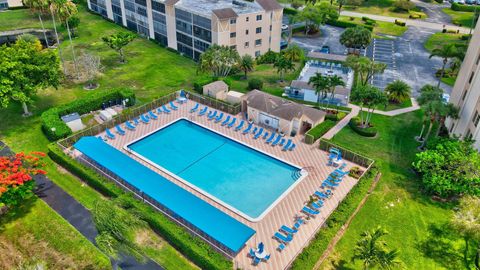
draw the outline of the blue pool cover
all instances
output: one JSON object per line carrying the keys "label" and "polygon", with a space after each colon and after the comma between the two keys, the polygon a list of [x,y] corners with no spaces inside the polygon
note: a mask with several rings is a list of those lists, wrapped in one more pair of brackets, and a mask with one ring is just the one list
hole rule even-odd
{"label": "blue pool cover", "polygon": [[73,146],[78,150],[88,157],[140,190],[177,215],[195,226],[204,233],[217,241],[237,254],[248,239],[249,239],[255,234],[254,230],[180,187],[113,147],[98,138],[88,136],[81,139]]}

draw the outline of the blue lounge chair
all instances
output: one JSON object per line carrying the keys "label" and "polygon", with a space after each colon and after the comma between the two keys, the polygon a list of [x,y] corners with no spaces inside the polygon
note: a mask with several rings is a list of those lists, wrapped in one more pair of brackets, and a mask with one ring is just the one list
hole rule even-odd
{"label": "blue lounge chair", "polygon": [[287,234],[294,234],[298,232],[298,230],[294,229],[291,228],[285,225],[282,225],[280,229],[280,231],[282,231],[286,233]]}
{"label": "blue lounge chair", "polygon": [[262,134],[264,129],[263,128],[259,128],[261,129],[254,135],[254,139],[258,139]]}
{"label": "blue lounge chair", "polygon": [[151,111],[148,112],[149,117],[155,120],[156,120],[159,118]]}
{"label": "blue lounge chair", "polygon": [[230,117],[231,119],[230,115],[227,115],[226,119],[220,124],[223,126],[227,125],[230,121]]}
{"label": "blue lounge chair", "polygon": [[331,175],[335,176],[342,177],[348,174],[350,172],[346,171],[342,171],[341,169],[336,169]]}
{"label": "blue lounge chair", "polygon": [[295,149],[296,145],[293,143],[288,150],[291,151],[293,151]]}
{"label": "blue lounge chair", "polygon": [[141,121],[146,124],[149,123],[149,119],[144,115],[142,114],[140,117]]}
{"label": "blue lounge chair", "polygon": [[278,247],[277,246],[277,250],[281,252],[282,251],[284,250],[286,246],[284,245],[286,244],[280,243]]}
{"label": "blue lounge chair", "polygon": [[258,127],[255,127],[252,132],[253,134],[257,134],[256,133],[258,129]]}
{"label": "blue lounge chair", "polygon": [[160,106],[158,109],[157,107],[156,113],[158,114],[162,114],[163,112]]}
{"label": "blue lounge chair", "polygon": [[347,165],[345,162],[343,163],[342,164],[339,168],[341,170],[343,170]]}
{"label": "blue lounge chair", "polygon": [[222,112],[215,118],[215,122],[217,123],[221,121],[224,115],[224,113]]}
{"label": "blue lounge chair", "polygon": [[324,181],[323,182],[321,186],[324,187],[328,186],[333,187],[337,187],[340,185],[338,184],[337,184],[330,182],[326,180]]}
{"label": "blue lounge chair", "polygon": [[215,111],[207,117],[209,118],[207,119],[212,120],[215,116],[216,118],[217,112],[217,111]]}
{"label": "blue lounge chair", "polygon": [[135,130],[135,126],[130,123],[130,121],[126,121],[125,123],[125,127],[128,129],[133,130]]}
{"label": "blue lounge chair", "polygon": [[293,238],[291,234],[289,234],[286,236],[285,236],[282,234],[278,232],[277,231],[274,235],[274,239],[276,239],[281,242],[287,244],[292,241]]}
{"label": "blue lounge chair", "polygon": [[177,110],[178,108],[178,107],[174,105],[173,101],[170,101],[169,104],[171,109],[173,110]]}
{"label": "blue lounge chair", "polygon": [[309,208],[306,206],[305,205],[302,209],[302,212],[306,213],[307,215],[314,216],[318,215],[320,212],[316,210],[313,210]]}
{"label": "blue lounge chair", "polygon": [[284,139],[286,138],[282,138],[279,144],[279,146],[283,146],[286,140]]}
{"label": "blue lounge chair", "polygon": [[321,199],[327,199],[330,197],[326,194],[318,191],[316,191],[315,190],[314,195]]}
{"label": "blue lounge chair", "polygon": [[321,208],[322,206],[323,208],[323,202],[321,201],[317,202],[313,202],[309,204],[313,207],[313,208],[317,210]]}
{"label": "blue lounge chair", "polygon": [[270,259],[271,255],[269,254],[266,256],[265,257],[263,260],[266,262]]}
{"label": "blue lounge chair", "polygon": [[253,260],[253,265],[258,265],[259,262],[260,264],[261,259],[256,257],[254,257]]}
{"label": "blue lounge chair", "polygon": [[250,248],[249,253],[248,255],[253,258],[255,257],[255,252],[253,248]]}
{"label": "blue lounge chair", "polygon": [[267,139],[266,143],[268,144],[272,142],[276,134],[274,131],[268,139]]}
{"label": "blue lounge chair", "polygon": [[265,139],[266,139],[269,134],[270,133],[266,132],[265,133],[262,138]]}
{"label": "blue lounge chair", "polygon": [[198,115],[201,116],[205,115],[206,111],[207,113],[208,108],[206,105],[199,113]]}
{"label": "blue lounge chair", "polygon": [[134,125],[136,126],[140,124],[139,119],[140,118],[134,118],[133,121],[134,121]]}
{"label": "blue lounge chair", "polygon": [[275,140],[271,145],[274,146],[276,146],[280,141],[282,137],[280,134],[279,134]]}
{"label": "blue lounge chair", "polygon": [[105,130],[105,131],[107,138],[111,139],[115,139],[115,135],[108,129]]}
{"label": "blue lounge chair", "polygon": [[249,133],[253,125],[254,124],[250,123],[249,124],[245,130],[244,129],[243,134],[245,134]]}
{"label": "blue lounge chair", "polygon": [[196,112],[197,111],[199,107],[199,103],[195,103],[197,104],[190,110],[190,113]]}
{"label": "blue lounge chair", "polygon": [[282,149],[284,151],[288,150],[288,149],[290,146],[292,142],[291,138],[290,140],[289,138],[287,142],[285,145]]}
{"label": "blue lounge chair", "polygon": [[236,123],[236,118],[232,118],[234,119],[229,123],[227,127],[230,128]]}
{"label": "blue lounge chair", "polygon": [[115,128],[117,133],[121,135],[125,135],[126,132],[118,125],[116,125]]}
{"label": "blue lounge chair", "polygon": [[235,132],[236,131],[240,130],[243,126],[245,122],[246,121],[242,120],[239,125],[235,128]]}
{"label": "blue lounge chair", "polygon": [[164,104],[162,107],[163,112],[169,114],[171,112]]}
{"label": "blue lounge chair", "polygon": [[304,221],[301,219],[299,219],[296,223],[295,221],[293,228],[294,226],[294,229],[298,230],[303,223],[304,225]]}

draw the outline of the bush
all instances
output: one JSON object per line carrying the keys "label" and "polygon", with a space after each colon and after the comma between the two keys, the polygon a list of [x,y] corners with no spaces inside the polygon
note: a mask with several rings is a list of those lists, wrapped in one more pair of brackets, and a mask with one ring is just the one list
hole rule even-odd
{"label": "bush", "polygon": [[416,5],[412,2],[408,0],[397,0],[393,3],[393,7],[394,11],[399,12],[407,12],[414,8],[415,6]]}
{"label": "bush", "polygon": [[181,253],[197,265],[203,269],[232,269],[233,266],[231,261],[227,259],[217,252],[208,244],[199,238],[192,235],[183,228],[162,214],[145,204],[133,198],[130,193],[126,194],[118,187],[114,184],[100,175],[92,169],[81,164],[64,154],[56,144],[49,144],[49,156],[72,173],[89,184],[95,184],[92,187],[100,191],[99,186],[103,195],[112,194],[116,201],[124,208],[134,213],[149,224],[152,229],[160,235]]}
{"label": "bush", "polygon": [[445,1],[441,0],[436,0],[434,1],[440,4],[441,4]]}
{"label": "bush", "polygon": [[291,8],[284,8],[283,11],[284,14],[290,15],[294,15],[298,14],[299,11],[295,9]]}
{"label": "bush", "polygon": [[475,12],[475,6],[473,5],[461,5],[457,3],[452,3],[451,8],[454,11],[471,12]]}
{"label": "bush", "polygon": [[461,36],[460,39],[465,41],[469,40],[472,36],[471,34],[465,34]]}
{"label": "bush", "polygon": [[377,132],[376,128],[372,127],[362,128],[360,128],[360,119],[357,117],[350,119],[349,125],[351,128],[353,130],[358,134],[365,137],[372,137],[376,136]]}
{"label": "bush", "polygon": [[343,28],[357,27],[356,26],[360,25],[367,29],[371,31],[373,31],[373,26],[371,25],[363,25],[352,22],[347,21],[343,21],[335,20],[336,21],[330,20],[331,21],[327,21],[326,24]]}
{"label": "bush", "polygon": [[409,17],[411,19],[418,19],[422,18],[422,15],[420,14],[410,14]]}
{"label": "bush", "polygon": [[396,19],[394,23],[399,26],[406,26],[406,22],[402,21]]}
{"label": "bush", "polygon": [[298,26],[292,29],[292,33],[298,33],[305,32],[305,25],[300,25],[302,26]]}
{"label": "bush", "polygon": [[258,90],[262,90],[263,86],[263,81],[261,79],[257,78],[252,78],[250,79],[249,79],[247,88],[249,89],[247,90],[252,90],[256,89]]}
{"label": "bush", "polygon": [[274,52],[270,50],[264,54],[258,57],[257,58],[256,60],[257,64],[274,64],[276,61],[279,55],[279,53]]}
{"label": "bush", "polygon": [[201,94],[203,93],[203,86],[208,84],[216,80],[217,79],[210,76],[203,76],[199,78],[193,83],[193,87],[195,91]]}
{"label": "bush", "polygon": [[94,92],[85,97],[61,106],[52,108],[42,113],[41,117],[42,123],[42,129],[44,133],[49,140],[54,141],[68,136],[73,133],[68,126],[60,119],[61,116],[76,112],[80,114],[84,114],[94,110],[101,109],[102,103],[111,101],[118,102],[122,100],[128,99],[127,106],[135,105],[135,95],[133,91],[129,89],[120,88],[107,91]]}
{"label": "bush", "polygon": [[328,119],[325,119],[324,121],[308,131],[307,134],[313,136],[313,141],[312,143],[319,139],[320,138],[332,128],[336,123],[336,121]]}

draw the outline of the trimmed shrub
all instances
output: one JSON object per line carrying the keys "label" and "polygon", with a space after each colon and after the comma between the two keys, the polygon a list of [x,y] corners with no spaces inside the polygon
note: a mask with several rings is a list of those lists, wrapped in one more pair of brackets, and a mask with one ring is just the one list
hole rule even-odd
{"label": "trimmed shrub", "polygon": [[263,81],[261,79],[257,78],[250,78],[248,82],[248,90],[252,90],[256,89],[258,90],[262,90],[263,86]]}
{"label": "trimmed shrub", "polygon": [[475,12],[475,8],[477,8],[473,5],[461,5],[457,3],[452,3],[451,8],[451,9],[455,11],[470,12]]}
{"label": "trimmed shrub", "polygon": [[350,119],[349,125],[352,129],[353,130],[358,134],[365,137],[372,137],[376,136],[377,132],[376,128],[372,127],[362,128],[359,127],[361,122],[359,118],[357,117]]}
{"label": "trimmed shrub", "polygon": [[276,61],[279,55],[280,54],[270,50],[264,54],[258,57],[257,58],[256,60],[257,64],[274,64]]}
{"label": "trimmed shrub", "polygon": [[283,10],[283,14],[291,15],[295,15],[298,14],[298,10],[291,8],[284,8]]}
{"label": "trimmed shrub", "polygon": [[195,91],[201,94],[203,93],[203,86],[212,82],[216,80],[217,79],[210,76],[203,76],[199,78],[193,83],[193,87]]}
{"label": "trimmed shrub", "polygon": [[324,122],[321,123],[308,131],[306,134],[310,135],[313,137],[313,141],[312,143],[319,139],[320,138],[332,128],[336,123],[336,121],[328,119],[325,119]]}
{"label": "trimmed shrub", "polygon": [[53,143],[49,145],[49,156],[72,173],[83,180],[94,188],[98,190],[105,195],[112,194],[118,204],[123,208],[133,212],[143,220],[147,222],[152,229],[159,234],[182,254],[203,269],[209,269],[220,270],[233,268],[232,262],[217,252],[208,244],[199,238],[192,235],[184,228],[178,225],[165,216],[148,205],[137,200],[129,193],[125,193],[112,182],[100,175],[92,169],[85,166],[63,153],[61,149]]}
{"label": "trimmed shrub", "polygon": [[68,126],[60,119],[61,116],[76,112],[81,115],[100,108],[104,102],[114,101],[115,102],[128,99],[127,106],[131,106],[135,104],[135,93],[130,89],[120,88],[111,90],[94,92],[85,97],[61,106],[52,108],[42,113],[41,117],[42,123],[42,129],[44,133],[49,140],[54,141],[68,136],[73,133]]}
{"label": "trimmed shrub", "polygon": [[399,26],[406,26],[406,22],[402,21],[396,19],[394,23]]}
{"label": "trimmed shrub", "polygon": [[471,34],[465,34],[460,37],[461,40],[465,40],[465,41],[469,40],[472,36]]}
{"label": "trimmed shrub", "polygon": [[300,25],[302,26],[298,26],[292,29],[292,33],[298,33],[305,32],[305,25]]}
{"label": "trimmed shrub", "polygon": [[351,22],[347,21],[343,21],[337,20],[334,21],[332,20],[328,21],[325,23],[330,25],[338,27],[345,28],[355,27],[359,25],[371,31],[373,31],[373,26],[364,24],[364,25]]}

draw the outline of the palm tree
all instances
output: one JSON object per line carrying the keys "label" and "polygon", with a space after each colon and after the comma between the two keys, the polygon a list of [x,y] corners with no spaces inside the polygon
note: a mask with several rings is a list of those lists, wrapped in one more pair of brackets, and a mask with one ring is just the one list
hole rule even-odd
{"label": "palm tree", "polygon": [[338,86],[345,86],[346,85],[342,78],[337,75],[333,75],[333,76],[328,77],[328,89],[330,93],[330,103],[331,103],[334,97],[335,92],[335,88]]}
{"label": "palm tree", "polygon": [[66,26],[67,26],[67,30],[69,38],[70,46],[72,51],[72,55],[74,64],[74,68],[77,75],[77,79],[80,77],[77,65],[76,57],[74,47],[72,41],[70,28],[69,23],[69,19],[79,12],[76,6],[72,1],[68,0],[56,0],[55,3],[56,9],[61,21],[63,21]]}
{"label": "palm tree", "polygon": [[240,58],[239,67],[244,73],[245,74],[244,78],[247,79],[247,73],[253,71],[254,67],[254,61],[253,57],[247,54],[246,54]]}
{"label": "palm tree", "polygon": [[23,2],[25,6],[29,7],[32,13],[36,13],[40,22],[44,37],[47,49],[49,46],[48,41],[42,18],[42,15],[48,13],[48,0],[24,0]]}
{"label": "palm tree", "polygon": [[[460,199],[460,204],[457,211],[454,215],[452,220],[452,224],[455,229],[463,236],[465,243],[464,256],[464,260],[466,265],[466,269],[470,269],[470,263],[468,258],[469,250],[469,243],[473,240],[477,242],[477,244],[480,239],[480,199],[476,197],[467,196]],[[480,245],[475,248],[477,249],[474,264],[475,262],[476,269],[480,269]]]}
{"label": "palm tree", "polygon": [[204,72],[210,71],[214,77],[224,77],[228,75],[233,67],[237,65],[239,62],[240,57],[237,51],[228,46],[222,46],[214,44],[207,49],[200,57],[198,66],[198,70]]}
{"label": "palm tree", "polygon": [[328,77],[324,76],[320,73],[316,72],[314,76],[310,77],[308,83],[312,85],[315,89],[315,93],[317,96],[317,103],[320,104],[320,100],[326,98],[327,94],[327,90],[329,87],[329,81]]}
{"label": "palm tree", "polygon": [[391,102],[400,103],[410,98],[411,88],[408,84],[404,82],[399,80],[396,80],[386,86],[385,91],[388,95],[388,97]]}
{"label": "palm tree", "polygon": [[350,27],[345,30],[341,35],[339,40],[341,44],[348,48],[350,53],[350,49],[353,49],[353,53],[356,54],[360,52],[359,49],[361,48],[365,48],[371,43],[372,39],[372,35],[371,31],[361,26],[357,26],[355,27]]}
{"label": "palm tree", "polygon": [[441,72],[437,86],[438,87],[440,87],[441,80],[443,77],[445,72],[445,68],[449,60],[449,59],[453,58],[460,57],[460,53],[461,54],[455,44],[446,44],[441,47],[433,49],[429,57],[430,58],[435,57],[439,57],[443,59],[443,64],[441,70]]}
{"label": "palm tree", "polygon": [[274,64],[274,68],[275,66],[277,68],[277,72],[280,74],[281,82],[285,81],[284,80],[285,73],[289,71],[293,71],[295,68],[295,67],[292,61],[288,59],[283,56],[279,56]]}
{"label": "palm tree", "polygon": [[299,61],[303,59],[304,57],[304,51],[298,45],[294,44],[295,45],[290,45],[288,48],[283,51],[283,54],[285,58],[293,62]]}
{"label": "palm tree", "polygon": [[378,227],[372,231],[366,231],[360,235],[363,237],[356,243],[354,250],[354,254],[351,261],[361,260],[363,264],[363,269],[366,270],[376,266],[380,269],[392,269],[397,268],[401,266],[401,262],[397,259],[398,255],[398,250],[390,250],[392,251],[386,249],[387,245],[385,241],[381,240],[380,238],[388,234],[388,232],[380,227]]}

